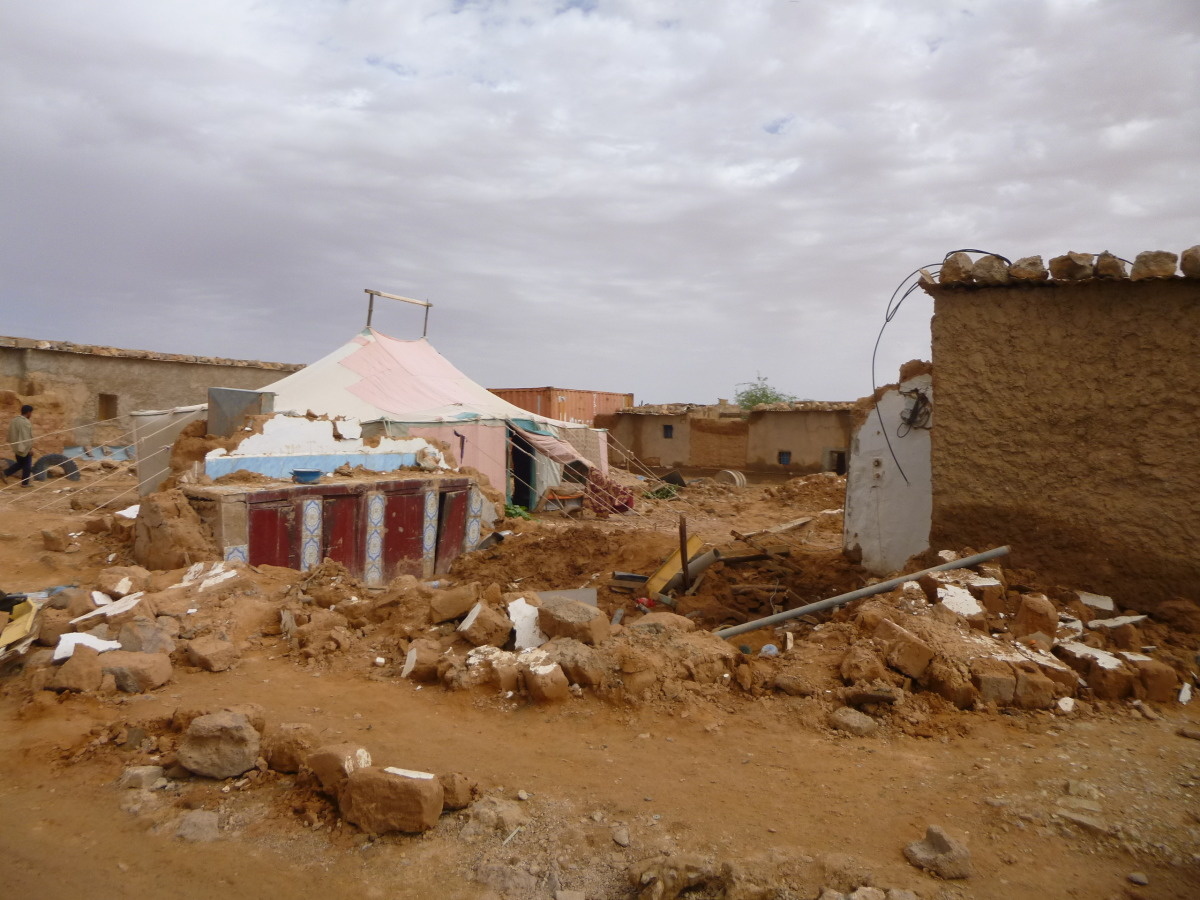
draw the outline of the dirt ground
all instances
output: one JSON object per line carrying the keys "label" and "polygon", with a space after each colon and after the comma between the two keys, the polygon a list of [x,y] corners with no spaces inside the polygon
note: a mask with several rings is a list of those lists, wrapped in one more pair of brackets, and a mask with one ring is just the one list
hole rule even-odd
{"label": "dirt ground", "polygon": [[[865,705],[877,729],[863,738],[830,726],[830,715],[844,701],[846,655],[863,644],[869,604],[734,638],[726,652],[703,631],[843,593],[871,580],[839,554],[843,479],[822,475],[741,489],[709,482],[690,485],[672,500],[640,500],[633,515],[575,520],[556,515],[505,521],[513,536],[457,562],[451,580],[503,594],[594,585],[606,616],[621,608],[627,627],[641,614],[636,598],[607,587],[613,570],[650,574],[678,543],[679,517],[710,546],[748,553],[733,537],[810,516],[812,521],[772,537],[789,555],[711,567],[693,596],[679,597],[674,612],[701,626],[693,633],[624,627],[598,647],[595,682],[549,705],[484,684],[467,690],[399,677],[407,648],[424,637],[455,651],[455,629],[423,619],[430,592],[407,581],[372,595],[331,568],[311,577],[279,568],[242,569],[216,589],[174,588],[184,573],[154,574],[158,612],[183,621],[169,683],[146,692],[48,690],[44,647],[0,671],[0,852],[5,896],[49,898],[103,897],[556,898],[672,897],[667,869],[696,873],[687,897],[810,898],[867,887],[925,898],[1194,898],[1200,895],[1200,742],[1178,732],[1200,727],[1197,703],[1099,699],[1080,687],[1072,711],[958,704],[893,672],[875,686],[903,697],[895,706]],[[368,835],[342,819],[311,774],[260,766],[239,777],[216,781],[172,769],[183,729],[194,714],[254,703],[268,733],[283,723],[307,723],[324,743],[359,742],[378,765],[467,776],[480,797],[421,835]],[[118,531],[86,531],[86,521],[136,502],[130,473],[96,469],[75,483],[57,477],[32,488],[0,488],[0,589],[13,593],[71,584],[91,590],[109,567],[131,565],[128,541]],[[1195,669],[1200,611],[1191,603],[1171,620],[1141,623],[1140,640],[1183,677]],[[902,850],[939,825],[970,848],[971,877],[949,881],[909,864]],[[236,643],[239,660],[226,671],[203,671],[181,653],[188,636],[219,634]],[[217,840],[196,842],[176,836],[181,817],[196,809],[219,814]],[[126,766],[163,764],[168,776],[148,791],[117,787]],[[1036,573],[1009,573],[1009,587],[1043,591],[1063,606],[1063,586],[1038,584]],[[46,550],[42,530],[65,527],[70,536],[66,550]],[[723,654],[731,676],[707,680],[693,673]],[[280,624],[281,609],[312,619],[290,638]],[[630,877],[644,871],[661,876],[641,893]],[[779,658],[758,655],[766,642],[780,647]]]}

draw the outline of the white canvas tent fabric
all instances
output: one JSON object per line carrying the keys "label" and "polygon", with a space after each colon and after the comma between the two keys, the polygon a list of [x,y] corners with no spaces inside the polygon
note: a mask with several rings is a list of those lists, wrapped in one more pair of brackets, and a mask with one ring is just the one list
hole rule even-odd
{"label": "white canvas tent fabric", "polygon": [[[602,431],[537,415],[511,404],[477,384],[442,356],[426,339],[399,340],[369,328],[323,358],[261,390],[275,393],[274,410],[351,417],[363,422],[382,420],[409,425],[409,433],[444,440],[455,452],[468,427],[514,428],[544,457],[538,467],[538,493],[561,477],[563,463],[581,462],[607,473],[606,434]],[[504,469],[504,442],[498,436],[462,443],[465,453],[460,462],[494,474]],[[486,458],[470,458],[482,452]]]}

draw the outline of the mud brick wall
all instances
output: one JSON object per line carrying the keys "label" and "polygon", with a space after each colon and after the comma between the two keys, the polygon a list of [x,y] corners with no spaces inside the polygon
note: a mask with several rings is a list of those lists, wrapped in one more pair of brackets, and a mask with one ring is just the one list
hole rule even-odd
{"label": "mud brick wall", "polygon": [[741,419],[714,419],[692,418],[690,422],[690,443],[691,453],[689,464],[697,467],[727,469],[740,469],[746,465],[748,440],[748,423]]}
{"label": "mud brick wall", "polygon": [[936,303],[932,334],[937,424],[932,433],[933,546],[983,549],[1009,543],[1013,565],[1030,567],[1066,586],[1112,594],[1122,607],[1152,609],[1158,602],[1177,597],[1200,597],[1200,280],[1175,278],[1136,281],[1094,279],[1078,282],[1043,282],[1010,286],[946,285],[926,287]]}

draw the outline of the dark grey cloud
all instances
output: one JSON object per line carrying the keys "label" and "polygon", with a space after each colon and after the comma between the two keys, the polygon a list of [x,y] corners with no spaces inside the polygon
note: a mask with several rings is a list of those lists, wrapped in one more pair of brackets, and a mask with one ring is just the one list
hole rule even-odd
{"label": "dark grey cloud", "polygon": [[[0,286],[7,333],[163,350],[298,361],[315,359],[362,326],[365,286],[432,300],[431,337],[444,353],[481,382],[633,390],[641,399],[711,401],[761,372],[785,391],[840,400],[867,394],[870,353],[888,295],[902,275],[964,245],[1015,256],[1109,249],[1123,256],[1200,242],[1195,210],[1200,118],[1190,97],[1200,79],[1200,23],[1189,0],[1097,3],[1086,0],[701,4],[666,0],[513,0],[509,2],[218,2],[193,4],[56,2],[13,6],[0,32],[0,158],[6,185],[0,212]],[[929,304],[915,294],[887,333],[878,366],[887,379],[904,359],[927,354]],[[376,324],[402,338],[420,333],[421,312],[398,306],[378,310]]]}

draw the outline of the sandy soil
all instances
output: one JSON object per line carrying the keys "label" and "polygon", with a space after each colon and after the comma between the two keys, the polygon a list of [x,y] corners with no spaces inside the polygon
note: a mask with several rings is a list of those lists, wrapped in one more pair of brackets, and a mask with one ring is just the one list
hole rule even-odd
{"label": "sandy soil", "polygon": [[[363,625],[343,647],[305,652],[269,625],[294,598],[299,572],[245,571],[218,595],[198,598],[200,620],[237,638],[242,659],[228,672],[205,672],[178,661],[168,685],[144,694],[37,690],[37,672],[17,666],[0,673],[0,847],[6,896],[98,897],[554,897],[556,889],[598,899],[635,897],[628,872],[644,861],[694,860],[713,869],[713,882],[684,896],[817,898],[824,887],[847,892],[866,883],[927,898],[1108,897],[1189,898],[1200,896],[1200,742],[1177,734],[1180,726],[1200,727],[1196,704],[1081,701],[1071,716],[1040,710],[960,710],[933,694],[913,694],[903,714],[879,713],[877,734],[855,738],[828,726],[836,670],[852,628],[846,612],[818,630],[806,625],[788,663],[818,686],[807,697],[751,686],[663,682],[637,694],[585,690],[560,704],[540,705],[485,689],[454,691],[397,677],[407,624],[388,619]],[[633,598],[603,586],[614,569],[648,574],[677,543],[678,516],[712,545],[733,546],[731,531],[750,532],[808,515],[814,520],[781,536],[793,552],[782,561],[713,567],[699,591],[676,607],[709,627],[842,592],[867,580],[838,554],[841,518],[841,479],[820,476],[765,488],[695,484],[675,500],[641,502],[635,515],[576,521],[560,517],[507,523],[519,536],[464,559],[451,575],[508,591],[598,585],[600,606],[634,615]],[[360,741],[380,764],[470,777],[485,797],[512,800],[515,812],[494,828],[472,809],[447,813],[425,834],[369,836],[343,821],[309,775],[262,771],[226,781],[177,776],[155,791],[120,789],[115,783],[125,766],[173,761],[180,710],[205,711],[243,703],[259,704],[267,724],[310,723],[327,742]],[[119,509],[132,501],[128,474],[94,471],[77,484],[56,478],[36,488],[0,490],[0,589],[12,592],[72,583],[90,587],[106,566],[129,564],[127,545],[114,535],[86,533],[81,524],[103,502]],[[901,850],[939,824],[969,845],[974,871],[969,879],[947,882],[909,865]],[[174,835],[180,815],[196,808],[220,813],[220,840],[193,844]],[[45,551],[40,530],[66,524],[75,537],[71,552]],[[1153,632],[1179,657],[1198,649],[1195,633]],[[791,596],[735,594],[745,584],[780,584]],[[761,631],[734,642],[752,651],[782,635]],[[1084,813],[1097,825],[1075,824],[1063,812]]]}

